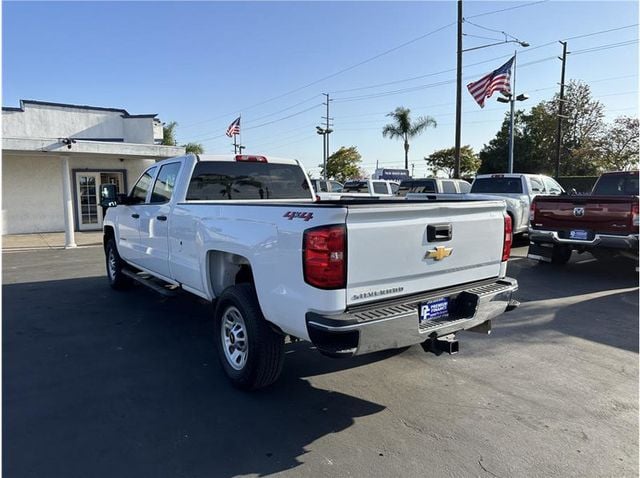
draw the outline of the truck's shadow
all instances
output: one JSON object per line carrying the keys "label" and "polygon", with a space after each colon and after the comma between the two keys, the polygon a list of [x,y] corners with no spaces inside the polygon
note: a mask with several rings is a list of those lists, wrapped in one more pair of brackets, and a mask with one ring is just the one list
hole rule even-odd
{"label": "truck's shadow", "polygon": [[3,288],[3,436],[4,442],[3,465],[6,476],[136,476],[207,476],[266,475],[298,466],[306,453],[313,453],[313,441],[354,425],[354,418],[379,413],[385,406],[343,394],[315,388],[303,377],[366,364],[389,356],[385,353],[351,360],[335,360],[321,357],[304,343],[288,345],[288,362],[281,380],[269,389],[249,395],[231,388],[219,367],[212,341],[213,334],[209,307],[184,296],[166,302],[142,289],[129,294],[110,291],[103,277],[8,285]]}

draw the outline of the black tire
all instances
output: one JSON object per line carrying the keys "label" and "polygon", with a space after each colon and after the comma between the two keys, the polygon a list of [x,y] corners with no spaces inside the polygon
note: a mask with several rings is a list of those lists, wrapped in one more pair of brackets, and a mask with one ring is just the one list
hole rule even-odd
{"label": "black tire", "polygon": [[220,362],[226,374],[234,386],[243,390],[254,390],[266,387],[276,381],[281,373],[284,359],[284,336],[273,329],[262,314],[253,284],[243,283],[227,288],[217,300],[214,319],[215,340]]}
{"label": "black tire", "polygon": [[105,255],[107,275],[108,280],[111,287],[116,290],[123,290],[129,287],[131,284],[130,278],[122,274],[122,270],[126,265],[119,255],[117,249],[114,239],[109,239],[105,248]]}
{"label": "black tire", "polygon": [[557,245],[557,244],[553,246],[553,250],[551,259],[551,263],[555,265],[563,265],[567,263],[570,259],[572,254],[572,248],[562,245]]}

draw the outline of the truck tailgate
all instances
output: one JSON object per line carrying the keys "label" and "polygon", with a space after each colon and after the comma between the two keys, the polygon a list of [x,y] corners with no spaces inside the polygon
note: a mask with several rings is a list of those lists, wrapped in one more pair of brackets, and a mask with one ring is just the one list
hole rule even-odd
{"label": "truck tailgate", "polygon": [[[500,201],[448,201],[416,204],[349,206],[347,217],[347,304],[350,305],[438,289],[499,276],[500,272],[504,231],[504,203]],[[449,240],[444,232],[449,225],[451,233]],[[433,233],[434,229],[439,231],[436,238]]]}
{"label": "truck tailgate", "polygon": [[532,226],[537,229],[565,230],[573,230],[577,229],[599,233],[620,234],[633,232],[632,219],[632,205],[637,203],[637,197],[629,196],[573,196],[545,197],[537,196],[534,201],[535,213],[535,218]]}

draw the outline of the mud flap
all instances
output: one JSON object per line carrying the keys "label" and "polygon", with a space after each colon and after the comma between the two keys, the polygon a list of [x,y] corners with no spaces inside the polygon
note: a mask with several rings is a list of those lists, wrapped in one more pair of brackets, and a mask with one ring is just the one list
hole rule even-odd
{"label": "mud flap", "polygon": [[527,256],[530,259],[551,263],[553,254],[553,244],[540,244],[530,243]]}

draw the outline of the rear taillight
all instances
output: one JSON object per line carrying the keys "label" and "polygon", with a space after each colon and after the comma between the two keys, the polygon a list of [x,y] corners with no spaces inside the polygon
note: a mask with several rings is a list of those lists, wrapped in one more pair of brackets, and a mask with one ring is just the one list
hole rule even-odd
{"label": "rear taillight", "polygon": [[532,224],[535,220],[536,215],[537,211],[536,205],[535,201],[532,201],[531,204],[530,208],[530,212],[529,219]]}
{"label": "rear taillight", "polygon": [[513,234],[512,221],[510,216],[505,214],[504,219],[504,235],[502,255],[502,262],[508,261],[510,255],[512,243]]}
{"label": "rear taillight", "polygon": [[341,289],[346,287],[346,229],[344,225],[334,225],[332,226],[323,226],[306,230],[303,237],[303,268],[305,282],[320,289]]}
{"label": "rear taillight", "polygon": [[635,226],[640,226],[640,215],[639,204],[637,203],[632,205],[632,225]]}

